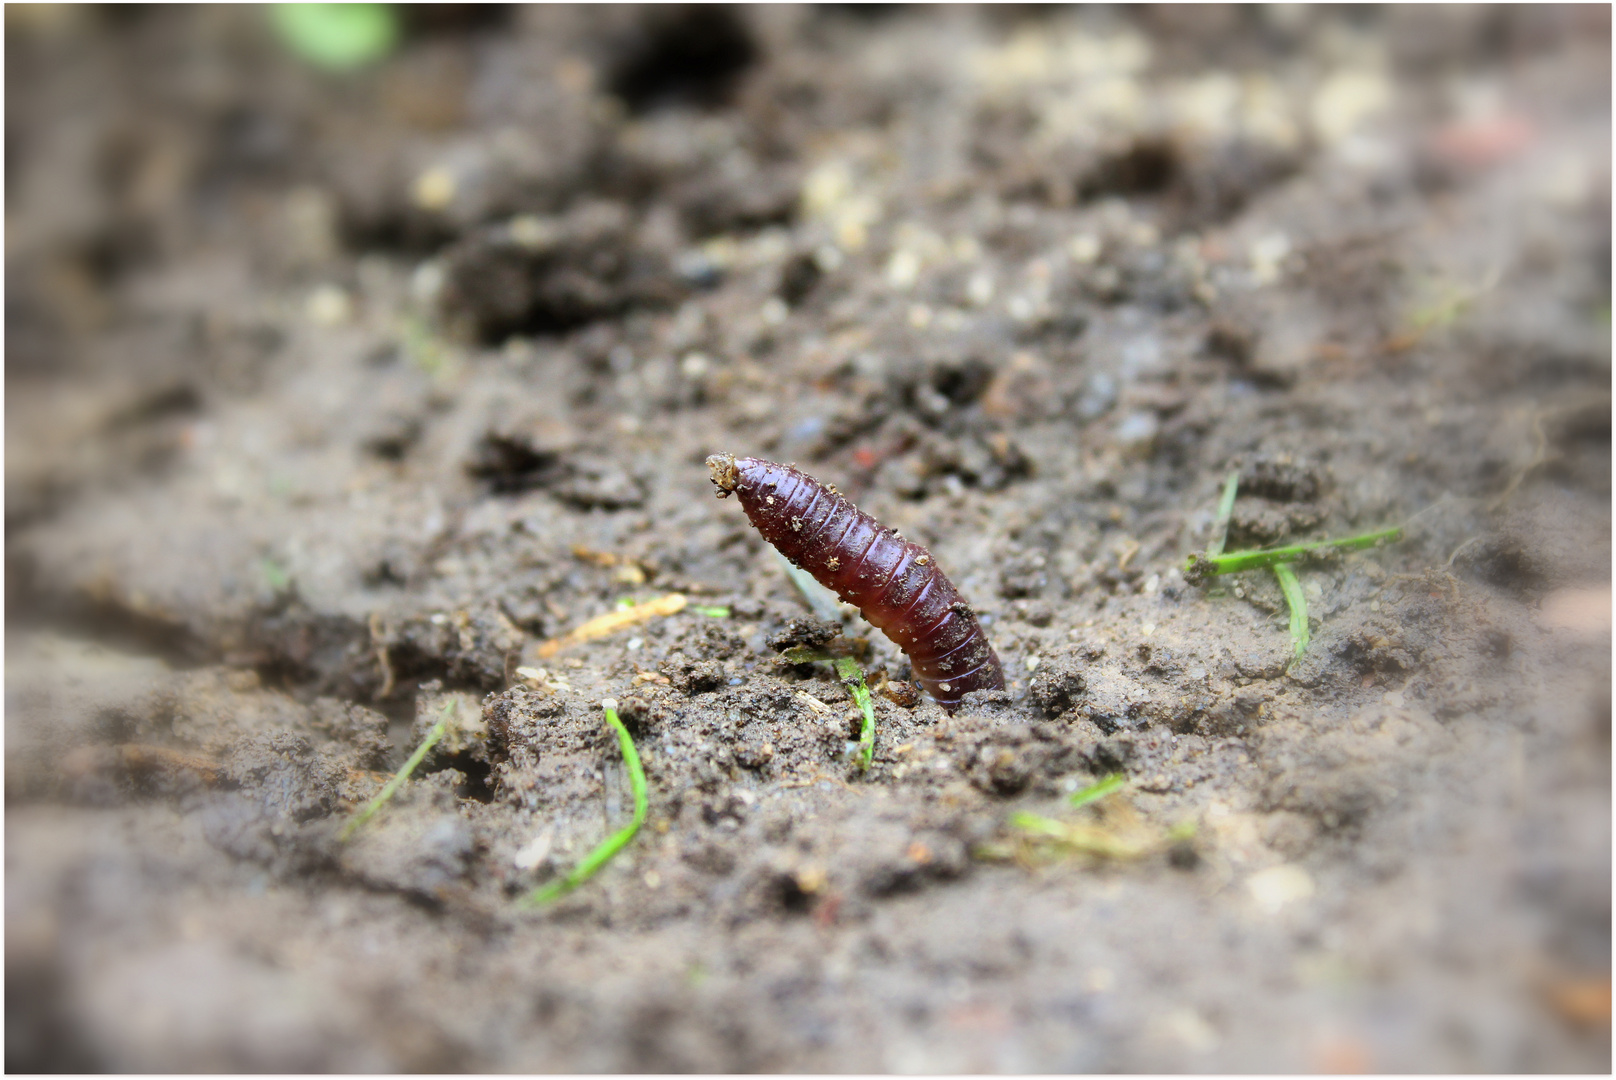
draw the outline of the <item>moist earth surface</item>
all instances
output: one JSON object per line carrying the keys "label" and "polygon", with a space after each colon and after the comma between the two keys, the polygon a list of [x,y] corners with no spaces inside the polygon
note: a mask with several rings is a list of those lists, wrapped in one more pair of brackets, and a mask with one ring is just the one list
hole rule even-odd
{"label": "moist earth surface", "polygon": [[[257,8],[12,6],[6,10],[6,1066],[21,1071],[1607,1071],[1610,1067],[1610,29],[1608,8],[901,8],[399,8],[396,45],[369,66],[336,72]],[[933,555],[977,615],[1007,677],[949,714],[914,688],[904,653],[848,609],[798,586],[703,465],[720,452],[794,463]],[[1401,540],[1294,564],[1309,640],[1298,656],[1286,597],[1272,569],[1186,581],[1188,555],[1350,537],[1398,524]],[[644,764],[650,812],[636,838],[594,877],[547,907],[522,903],[631,818],[630,777],[600,701],[613,699]],[[874,761],[859,765],[860,709],[828,663],[781,658],[794,645],[855,657],[872,689]],[[431,731],[441,735],[381,810],[346,830]]]}

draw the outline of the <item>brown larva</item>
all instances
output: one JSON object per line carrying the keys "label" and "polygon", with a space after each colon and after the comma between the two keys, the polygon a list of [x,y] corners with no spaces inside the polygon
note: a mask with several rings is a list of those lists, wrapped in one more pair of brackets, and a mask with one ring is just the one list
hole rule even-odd
{"label": "brown larva", "polygon": [[706,459],[721,498],[734,492],[755,529],[784,555],[847,602],[858,605],[867,620],[881,630],[909,656],[918,682],[944,709],[953,712],[966,692],[1004,687],[1001,665],[975,616],[927,550],[879,524],[832,488],[789,466],[754,458],[738,458],[725,454]]}

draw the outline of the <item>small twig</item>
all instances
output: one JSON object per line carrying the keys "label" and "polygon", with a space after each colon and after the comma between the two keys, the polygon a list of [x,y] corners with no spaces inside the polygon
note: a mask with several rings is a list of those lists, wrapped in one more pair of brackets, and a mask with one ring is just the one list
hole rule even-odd
{"label": "small twig", "polygon": [[457,701],[452,698],[444,706],[440,718],[433,726],[426,737],[400,769],[339,833],[339,840],[346,841],[391,798],[425,758],[430,750],[446,733],[449,719],[457,709]]}
{"label": "small twig", "polygon": [[1481,536],[1478,534],[1470,537],[1463,541],[1454,549],[1445,562],[1443,566],[1451,568],[1460,553],[1473,544],[1480,540]]}
{"label": "small twig", "polygon": [[630,734],[619,718],[615,699],[602,699],[606,723],[617,733],[621,752],[629,774],[634,803],[634,812],[630,823],[608,837],[592,851],[569,873],[534,890],[524,902],[528,906],[542,906],[567,894],[591,877],[633,839],[648,816],[647,786],[642,764]]}
{"label": "small twig", "polygon": [[373,612],[369,619],[369,630],[383,680],[382,685],[377,694],[377,699],[384,700],[390,697],[395,685],[395,676],[391,665],[385,627],[379,612]]}
{"label": "small twig", "polygon": [[1543,428],[1543,419],[1561,410],[1549,409],[1539,409],[1531,416],[1531,428],[1534,439],[1534,449],[1531,459],[1520,469],[1513,474],[1503,491],[1487,504],[1488,512],[1495,512],[1505,504],[1528,474],[1549,460],[1547,436]]}
{"label": "small twig", "polygon": [[566,635],[541,643],[535,654],[541,659],[548,659],[564,648],[610,635],[630,626],[656,618],[676,614],[685,608],[687,599],[682,593],[670,593],[646,602],[610,612],[590,619]]}
{"label": "small twig", "polygon": [[1231,519],[1239,481],[1239,470],[1229,472],[1225,482],[1217,509],[1213,530],[1206,552],[1207,558],[1216,558],[1223,553],[1226,542],[1228,527]]}
{"label": "small twig", "polygon": [[1192,583],[1211,576],[1245,571],[1299,560],[1333,550],[1359,550],[1373,547],[1399,539],[1403,533],[1403,526],[1394,526],[1372,532],[1345,538],[1290,545],[1268,549],[1210,556],[1195,554],[1189,555],[1184,571],[1186,579]]}
{"label": "small twig", "polygon": [[1288,563],[1277,563],[1272,567],[1289,609],[1289,625],[1295,659],[1300,659],[1310,640],[1306,597],[1303,589],[1294,571]]}

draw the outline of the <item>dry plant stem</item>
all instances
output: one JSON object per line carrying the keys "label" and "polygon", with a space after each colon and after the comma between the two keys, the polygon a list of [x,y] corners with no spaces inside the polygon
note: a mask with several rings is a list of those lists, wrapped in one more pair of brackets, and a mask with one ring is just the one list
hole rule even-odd
{"label": "dry plant stem", "polygon": [[1280,563],[1273,566],[1273,571],[1279,583],[1289,610],[1289,625],[1293,646],[1294,657],[1300,659],[1310,640],[1306,598],[1298,578],[1289,564]]}
{"label": "dry plant stem", "polygon": [[614,611],[592,618],[566,635],[542,643],[536,651],[539,658],[548,659],[565,647],[604,637],[631,626],[659,617],[676,614],[685,608],[688,599],[681,593],[670,593],[638,605]]}
{"label": "dry plant stem", "polygon": [[381,791],[339,832],[339,840],[346,841],[392,797],[424,759],[429,751],[446,733],[448,720],[457,709],[457,703],[453,699],[444,706],[441,715],[426,737],[400,769],[384,786]]}
{"label": "dry plant stem", "polygon": [[634,803],[634,812],[630,823],[608,837],[592,851],[568,874],[535,890],[524,902],[527,906],[541,906],[562,897],[591,877],[633,839],[648,816],[647,787],[643,768],[632,738],[618,716],[615,699],[602,700],[606,723],[617,733],[621,752],[629,773]]}

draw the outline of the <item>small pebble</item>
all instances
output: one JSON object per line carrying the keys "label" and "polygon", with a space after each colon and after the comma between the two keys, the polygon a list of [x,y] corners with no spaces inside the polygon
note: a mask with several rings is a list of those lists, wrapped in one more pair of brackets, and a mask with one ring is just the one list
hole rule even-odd
{"label": "small pebble", "polygon": [[1159,431],[1159,422],[1153,412],[1141,411],[1130,414],[1119,423],[1115,432],[1115,440],[1125,451],[1143,451],[1148,449],[1154,441]]}
{"label": "small pebble", "polygon": [[893,253],[889,260],[885,272],[887,282],[895,288],[907,289],[913,286],[917,280],[921,269],[921,260],[917,254],[906,249],[901,249]]}
{"label": "small pebble", "polygon": [[328,284],[317,287],[309,296],[306,307],[306,313],[311,321],[320,326],[335,326],[347,322],[352,314],[352,301],[347,292],[339,286]]}
{"label": "small pebble", "polygon": [[412,198],[417,207],[424,210],[436,212],[446,209],[453,201],[457,188],[455,176],[448,168],[437,166],[424,172],[417,177],[411,189]]}
{"label": "small pebble", "polygon": [[967,299],[974,305],[979,307],[987,305],[992,300],[995,290],[993,279],[991,275],[985,271],[979,271],[970,277],[966,290]]}
{"label": "small pebble", "polygon": [[1302,868],[1290,865],[1282,865],[1269,868],[1252,875],[1247,882],[1247,889],[1253,898],[1264,911],[1273,914],[1293,903],[1313,897],[1316,887],[1309,874]]}
{"label": "small pebble", "polygon": [[1095,262],[1101,253],[1102,245],[1098,237],[1085,233],[1074,237],[1069,244],[1069,253],[1074,262],[1081,264],[1087,264]]}

